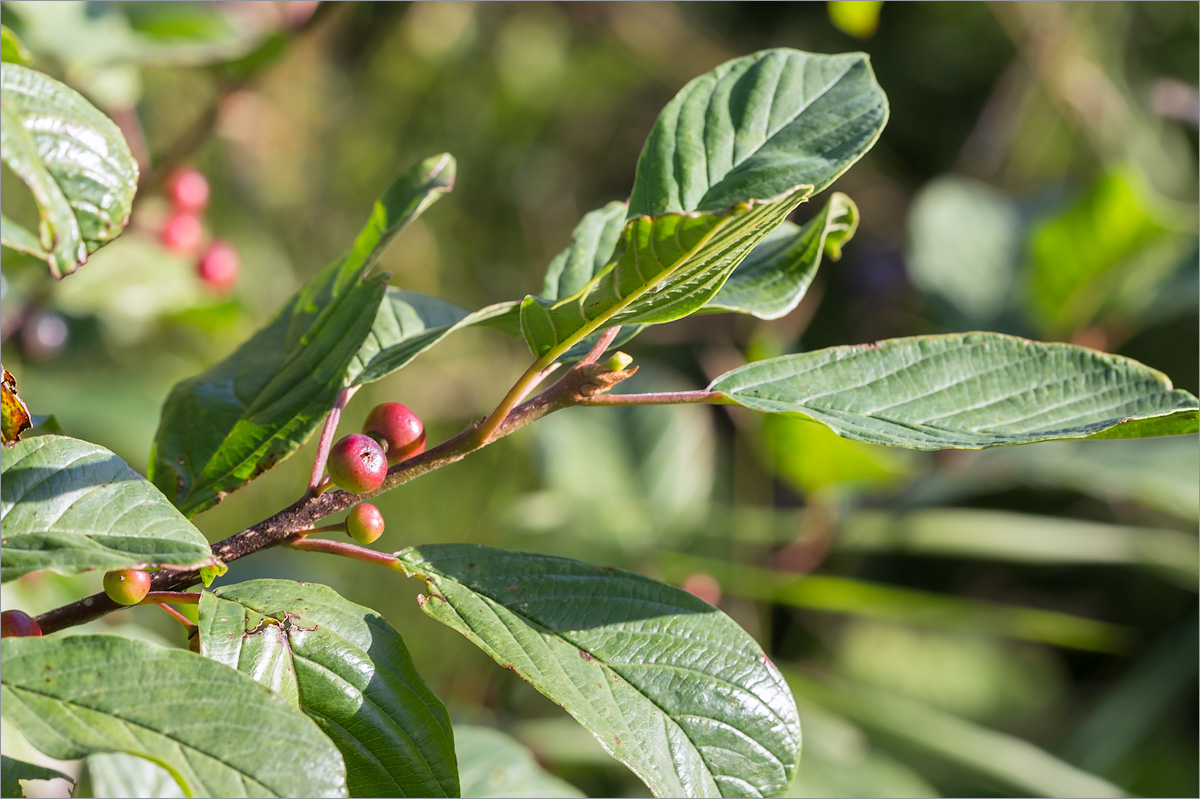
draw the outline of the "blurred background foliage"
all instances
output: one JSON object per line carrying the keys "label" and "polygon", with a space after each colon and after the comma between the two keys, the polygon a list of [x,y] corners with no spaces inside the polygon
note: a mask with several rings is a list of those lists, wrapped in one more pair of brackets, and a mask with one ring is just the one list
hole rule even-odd
{"label": "blurred background foliage", "polygon": [[[144,169],[130,230],[61,284],[15,253],[3,251],[2,356],[33,413],[54,413],[66,433],[103,444],[144,472],[161,404],[171,386],[228,353],[305,279],[342,251],[391,177],[418,159],[447,150],[460,162],[456,190],[406,232],[382,259],[393,284],[475,307],[537,291],[543,270],[582,213],[628,194],[639,149],[658,111],[683,83],[728,58],[768,47],[867,52],[891,103],[891,120],[876,148],[835,186],[859,203],[863,224],[840,262],[825,266],[799,310],[773,323],[725,314],[649,329],[629,347],[642,369],[629,390],[698,386],[747,359],[902,335],[985,329],[1091,346],[1140,359],[1197,393],[1197,5],[1193,3],[217,3],[3,2],[0,13],[33,54],[35,66],[75,86],[120,123]],[[816,425],[728,408],[582,408],[554,416],[460,463],[382,497],[389,547],[439,541],[487,543],[627,567],[689,588],[715,602],[756,636],[793,682],[807,742],[793,796],[1100,795],[1114,789],[1169,797],[1197,795],[1197,580],[1200,461],[1194,438],[1045,444],[980,452],[914,453],[841,440]],[[646,790],[557,708],[447,629],[420,617],[411,586],[353,563],[274,550],[234,564],[227,578],[282,577],[324,582],[385,614],[403,633],[420,668],[457,720],[500,728],[530,747],[543,765],[590,795],[639,796]],[[522,343],[480,330],[459,333],[403,371],[360,392],[341,424],[348,433],[377,401],[401,400],[420,413],[437,441],[488,412],[529,359]],[[180,164],[203,170],[213,187],[206,234],[233,241],[243,257],[242,279],[232,294],[214,294],[195,276],[194,261],[160,245],[166,174]],[[306,480],[313,445],[196,521],[215,541],[295,500]],[[3,605],[38,612],[98,589],[100,577],[33,575],[4,588]],[[185,644],[167,616],[143,608],[90,625]],[[5,214],[27,212],[24,190],[4,174]]]}

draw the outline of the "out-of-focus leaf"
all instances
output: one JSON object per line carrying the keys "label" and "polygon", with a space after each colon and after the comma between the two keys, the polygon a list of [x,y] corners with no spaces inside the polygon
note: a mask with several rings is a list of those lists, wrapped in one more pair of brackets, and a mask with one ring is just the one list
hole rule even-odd
{"label": "out-of-focus leaf", "polygon": [[914,472],[914,460],[909,454],[897,450],[840,437],[826,427],[796,417],[773,414],[763,419],[761,442],[771,469],[801,491],[810,492],[829,487],[839,487],[844,490],[880,489],[896,485]]}
{"label": "out-of-focus leaf", "polygon": [[1129,438],[1197,432],[1197,399],[1186,391],[1174,390],[1167,376],[1130,359],[1065,344],[1045,344],[989,332],[891,339],[872,344],[837,347],[750,363],[717,378],[708,389],[724,394],[736,404],[764,412],[796,414],[812,418],[847,438],[915,449],[973,449],[1060,439]]}
{"label": "out-of-focus leaf", "polygon": [[84,770],[80,778],[80,794],[85,796],[104,797],[123,797],[127,799],[181,799],[186,796],[180,785],[167,769],[151,760],[133,755],[115,753],[111,754],[93,754],[84,758]]}
{"label": "out-of-focus leaf", "polygon": [[463,328],[485,323],[516,309],[516,302],[499,303],[472,313],[446,301],[414,292],[389,287],[383,301],[379,306],[374,323],[348,370],[348,384],[359,385],[381,379],[404,367],[420,354],[434,346],[451,333]]}
{"label": "out-of-focus leaf", "polygon": [[27,780],[44,780],[63,779],[73,783],[73,779],[67,775],[53,769],[13,759],[6,756],[0,756],[0,796],[4,799],[20,799],[25,795],[20,783]]}
{"label": "out-of-focus leaf", "polygon": [[[117,636],[81,635],[62,638],[25,638],[5,640],[0,690],[5,714],[30,743],[53,758],[74,759],[97,753],[119,752],[144,757],[166,767],[190,796],[346,797],[346,772],[340,753],[314,723],[281,698],[239,672],[184,650],[170,649]],[[219,701],[219,713],[211,706]]]}
{"label": "out-of-focus leaf", "polygon": [[2,451],[3,464],[0,485],[0,522],[3,526],[0,550],[0,579],[6,581],[43,568],[67,575],[93,569],[142,568],[168,566],[195,568],[216,562],[203,534],[184,518],[158,490],[113,453],[97,445],[67,437],[48,435],[28,438]]}
{"label": "out-of-focus leaf", "polygon": [[817,611],[845,614],[886,621],[944,628],[1041,642],[1088,651],[1123,652],[1126,647],[1130,631],[1116,625],[1059,612],[973,600],[848,578],[814,574],[802,575],[722,560],[673,552],[663,552],[659,561],[667,577],[676,581],[693,572],[705,572],[717,579],[725,593]]}
{"label": "out-of-focus leaf", "polygon": [[605,750],[632,769],[658,796],[763,796],[781,793],[793,778],[800,741],[795,705],[775,669],[754,641],[726,615],[686,592],[629,572],[541,555],[509,552],[476,545],[444,545],[406,549],[396,554],[406,574],[424,578],[432,595],[419,599],[424,612],[456,630],[565,709],[595,735]]}
{"label": "out-of-focus leaf", "polygon": [[454,159],[445,153],[421,162],[403,174],[375,204],[371,217],[343,257],[311,278],[275,315],[269,323],[224,360],[174,387],[164,406],[149,470],[151,479],[188,517],[199,513],[299,449],[317,427],[348,380],[348,372],[373,324],[386,288],[380,283],[363,281],[385,248],[410,221],[454,186]]}
{"label": "out-of-focus leaf", "polygon": [[1171,276],[1163,269],[1174,268],[1176,261],[1170,258],[1152,265],[1139,258],[1146,248],[1181,228],[1178,215],[1150,196],[1148,188],[1132,169],[1118,169],[1101,176],[1084,197],[1061,214],[1036,225],[1030,234],[1031,276],[1029,282],[1029,300],[1035,320],[1048,335],[1061,336],[1085,326],[1094,320],[1116,289],[1134,272],[1149,273],[1160,283]]}
{"label": "out-of-focus leaf", "polygon": [[829,18],[834,27],[846,34],[862,39],[870,38],[878,29],[880,10],[883,4],[882,0],[828,0],[827,5]]}
{"label": "out-of-focus leaf", "polygon": [[447,711],[418,675],[400,635],[376,612],[348,601],[326,586],[282,580],[256,580],[232,585],[201,595],[199,628],[202,654],[252,676],[309,715],[340,750],[346,762],[350,795],[358,797],[458,796],[459,787],[453,736]]}
{"label": "out-of-focus leaf", "polygon": [[[46,260],[52,275],[58,279],[85,263],[89,254],[121,233],[127,223],[137,186],[138,166],[117,126],[74,90],[42,73],[13,63],[0,72],[0,158],[31,190],[40,214],[38,240],[42,253],[33,253]],[[12,246],[28,252],[29,235],[7,219],[0,230],[13,232]]]}
{"label": "out-of-focus leaf", "polygon": [[796,694],[837,712],[871,732],[899,742],[906,748],[969,770],[999,784],[1015,795],[1046,796],[1121,797],[1127,795],[1117,786],[1073,766],[1024,740],[986,728],[912,700],[857,683],[830,679],[818,680],[788,668],[786,675]]}
{"label": "out-of-focus leaf", "polygon": [[984,183],[957,176],[942,176],[927,184],[917,193],[909,210],[906,266],[911,280],[917,287],[946,301],[971,325],[992,322],[1009,301],[1021,246],[1021,222],[1015,205],[1005,194]]}
{"label": "out-of-focus leaf", "polygon": [[715,297],[705,306],[704,311],[731,311],[750,314],[762,319],[778,319],[794,310],[806,293],[825,254],[834,260],[840,259],[842,246],[853,237],[858,224],[858,211],[853,202],[845,194],[833,193],[823,210],[801,227],[785,222],[765,237],[735,269]]}
{"label": "out-of-focus leaf", "polygon": [[539,797],[584,797],[577,788],[546,771],[539,765],[532,752],[509,736],[497,730],[473,725],[454,725],[455,749],[459,765],[463,799],[495,799],[528,797],[532,799]]}
{"label": "out-of-focus leaf", "polygon": [[1028,563],[1129,565],[1148,568],[1195,592],[1200,571],[1200,548],[1195,535],[1172,530],[1134,527],[1044,516],[987,510],[932,508],[897,512],[858,511],[843,518],[834,547],[847,551],[887,551],[961,558],[978,558]]}
{"label": "out-of-focus leaf", "polygon": [[613,262],[575,294],[554,303],[530,296],[521,305],[521,331],[535,356],[550,361],[589,334],[617,325],[663,323],[684,317],[703,307],[718,291],[733,270],[759,241],[779,224],[808,194],[808,187],[796,187],[770,200],[742,202],[722,213],[671,213],[657,217],[641,216],[631,219],[622,231]]}
{"label": "out-of-focus leaf", "polygon": [[22,433],[33,426],[31,417],[26,406],[17,393],[16,380],[7,370],[0,367],[2,374],[0,378],[0,437],[4,444],[10,444],[20,440]]}
{"label": "out-of-focus leaf", "polygon": [[6,25],[0,25],[0,62],[28,65],[32,59],[30,54],[14,33]]}
{"label": "out-of-focus leaf", "polygon": [[866,54],[822,55],[777,48],[734,59],[689,82],[661,112],[640,155],[628,213],[630,218],[696,211],[721,212],[739,203],[784,195],[799,186],[810,186],[806,196],[820,193],[873,146],[888,118],[887,100],[874,78]]}

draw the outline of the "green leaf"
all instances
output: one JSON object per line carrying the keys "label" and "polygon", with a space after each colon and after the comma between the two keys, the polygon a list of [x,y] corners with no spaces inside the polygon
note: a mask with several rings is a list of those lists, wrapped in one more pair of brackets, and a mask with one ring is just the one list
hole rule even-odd
{"label": "green leaf", "polygon": [[704,311],[731,311],[750,314],[758,318],[769,320],[780,318],[794,310],[806,293],[825,254],[835,261],[840,259],[842,246],[852,238],[858,226],[858,209],[848,196],[840,193],[833,193],[822,211],[800,228],[786,221],[765,237],[735,269],[715,297],[705,306]]}
{"label": "green leaf", "polygon": [[73,779],[67,775],[53,769],[17,760],[0,755],[0,796],[4,799],[20,799],[25,795],[19,782],[29,780],[43,780],[64,779],[74,784]]}
{"label": "green leaf", "polygon": [[1182,390],[1174,390],[1167,376],[1130,359],[1066,344],[1042,343],[991,333],[967,333],[885,340],[874,344],[837,347],[750,363],[717,378],[708,388],[725,395],[735,404],[765,412],[798,414],[822,423],[847,438],[915,449],[973,449],[1050,440],[1183,434],[1197,432],[1197,398]]}
{"label": "green leaf", "polygon": [[351,603],[326,586],[282,580],[255,580],[225,587],[201,596],[199,628],[202,654],[248,674],[306,712],[341,751],[346,763],[351,797],[457,796],[459,789],[453,735],[446,709],[420,678],[399,633],[373,610]]}
{"label": "green leaf", "polygon": [[0,25],[0,61],[20,65],[28,65],[32,59],[31,55],[11,29],[4,25]]}
{"label": "green leaf", "polygon": [[189,795],[239,797],[346,796],[346,771],[339,752],[316,725],[284,700],[237,671],[184,650],[166,648],[117,636],[82,635],[55,639],[29,638],[5,640],[1,695],[5,715],[33,746],[53,758],[74,759],[97,753],[120,752],[150,759],[168,769]]}
{"label": "green leaf", "polygon": [[[30,188],[39,209],[38,256],[46,260],[52,275],[58,279],[85,263],[89,254],[121,233],[127,223],[137,186],[138,168],[118,127],[74,90],[41,73],[17,64],[8,64],[0,75],[0,158]],[[5,219],[3,243],[29,252],[29,234]]]}
{"label": "green leaf", "polygon": [[114,753],[110,754],[92,754],[84,759],[84,769],[81,775],[79,795],[98,797],[124,797],[128,799],[170,799],[187,796],[170,772],[151,760],[127,754]]}
{"label": "green leaf", "polygon": [[455,749],[461,770],[462,794],[463,799],[506,798],[518,799],[523,798],[584,797],[583,793],[573,786],[543,769],[538,763],[531,751],[506,734],[490,728],[470,725],[454,725]]}
{"label": "green leaf", "polygon": [[365,226],[344,256],[311,278],[275,315],[269,323],[224,360],[199,375],[175,385],[165,404],[150,465],[150,478],[188,517],[199,513],[298,450],[320,424],[344,385],[375,319],[385,288],[382,284],[363,280],[388,244],[416,216],[453,187],[454,159],[446,153],[421,162],[402,175],[376,204]]}
{"label": "green leaf", "polygon": [[614,325],[665,323],[691,314],[708,302],[750,250],[808,195],[807,187],[794,188],[770,200],[742,202],[722,213],[672,213],[654,218],[643,216],[630,220],[623,229],[613,262],[574,295],[553,303],[528,296],[521,306],[521,330],[535,356],[548,360],[558,356],[587,335]]}
{"label": "green leaf", "polygon": [[821,192],[854,163],[875,143],[888,119],[887,99],[873,76],[866,54],[822,55],[775,48],[732,60],[689,82],[661,112],[640,156],[628,214],[632,217],[694,211],[720,211],[749,200],[780,196],[799,186],[810,186],[809,195]]}
{"label": "green leaf", "polygon": [[724,614],[688,593],[632,573],[549,556],[510,552],[477,545],[441,545],[406,549],[396,554],[405,573],[424,579],[432,596],[419,598],[424,612],[466,636],[504,667],[514,671],[578,720],[611,755],[627,765],[659,796],[759,796],[780,794],[793,778],[801,739],[795,705],[778,672],[751,637]]}
{"label": "green leaf", "polygon": [[92,569],[176,567],[194,568],[216,563],[205,537],[152,485],[111,452],[95,444],[61,436],[47,435],[28,438],[3,451],[0,487],[0,545],[0,579],[7,581],[42,568],[69,575]]}
{"label": "green leaf", "polygon": [[555,256],[548,266],[541,295],[543,299],[554,301],[573,295],[585,286],[610,263],[626,221],[627,202],[611,202],[603,207],[585,214],[572,233],[571,241],[568,247]]}
{"label": "green leaf", "polygon": [[414,292],[389,287],[377,311],[374,323],[348,370],[349,385],[359,385],[381,379],[402,368],[456,330],[484,323],[516,310],[516,302],[499,303],[472,313],[446,301]]}

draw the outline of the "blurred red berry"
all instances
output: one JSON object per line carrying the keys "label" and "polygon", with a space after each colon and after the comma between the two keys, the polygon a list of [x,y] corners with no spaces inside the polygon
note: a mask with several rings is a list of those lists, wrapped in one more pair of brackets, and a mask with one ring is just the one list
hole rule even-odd
{"label": "blurred red berry", "polygon": [[35,619],[20,610],[10,610],[0,613],[0,637],[42,637],[42,632]]}
{"label": "blurred red berry", "polygon": [[213,243],[205,252],[197,263],[197,271],[200,278],[212,289],[219,292],[225,292],[233,288],[237,282],[240,270],[240,261],[237,251],[229,242],[218,240]]}
{"label": "blurred red berry", "polygon": [[198,249],[203,240],[204,232],[201,219],[193,213],[186,211],[180,211],[172,215],[162,230],[160,236],[162,243],[170,249],[182,253],[191,253]]}
{"label": "blurred red berry", "polygon": [[196,213],[202,212],[207,206],[209,199],[210,191],[208,181],[202,173],[193,169],[182,169],[173,173],[168,180],[167,193],[174,206],[176,211],[182,211]]}

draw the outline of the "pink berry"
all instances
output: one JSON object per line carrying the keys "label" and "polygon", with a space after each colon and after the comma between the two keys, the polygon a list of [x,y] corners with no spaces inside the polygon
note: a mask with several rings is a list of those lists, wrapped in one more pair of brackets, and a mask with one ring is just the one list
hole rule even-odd
{"label": "pink berry", "polygon": [[203,226],[199,217],[193,213],[186,211],[180,211],[172,215],[161,231],[160,238],[163,244],[173,251],[184,253],[190,253],[198,249],[203,240],[204,234]]}
{"label": "pink berry", "polygon": [[227,241],[217,240],[208,248],[197,263],[197,274],[213,290],[219,292],[227,292],[236,285],[240,271],[240,260],[236,249]]}
{"label": "pink berry", "polygon": [[198,213],[204,210],[208,204],[210,192],[208,181],[202,173],[194,169],[186,168],[174,172],[167,181],[167,193],[177,210]]}
{"label": "pink berry", "polygon": [[10,610],[0,613],[0,638],[15,637],[42,637],[42,631],[34,618],[19,610]]}
{"label": "pink berry", "polygon": [[426,435],[421,419],[406,406],[397,402],[387,402],[376,406],[369,414],[364,424],[363,432],[380,442],[386,452],[388,463],[393,465],[423,452],[426,444]]}
{"label": "pink berry", "polygon": [[387,461],[382,448],[375,440],[368,436],[360,434],[351,434],[341,439],[332,446],[328,458],[328,470],[331,481],[340,488],[355,494],[359,494],[374,490],[382,484],[387,472]]}
{"label": "pink berry", "polygon": [[364,545],[372,543],[379,538],[385,528],[385,524],[382,514],[376,506],[366,503],[362,503],[351,509],[345,521],[347,533],[357,542]]}

